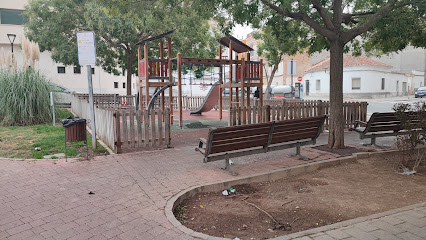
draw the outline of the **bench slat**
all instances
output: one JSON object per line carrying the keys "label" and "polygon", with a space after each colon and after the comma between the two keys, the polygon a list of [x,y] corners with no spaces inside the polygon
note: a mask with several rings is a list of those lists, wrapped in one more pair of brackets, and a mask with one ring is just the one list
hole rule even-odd
{"label": "bench slat", "polygon": [[288,142],[300,140],[304,139],[313,138],[317,136],[318,130],[317,128],[316,130],[312,130],[304,132],[300,132],[292,134],[283,135],[275,136],[272,139],[271,144],[275,144]]}
{"label": "bench slat", "polygon": [[300,129],[286,129],[275,131],[273,133],[273,137],[281,136],[285,136],[291,134],[302,133],[309,132],[313,132],[317,133],[319,129],[318,130],[318,126],[312,126],[312,127]]}
{"label": "bench slat", "polygon": [[226,152],[230,151],[239,150],[250,148],[258,147],[262,147],[267,144],[266,143],[267,138],[265,139],[257,139],[249,141],[236,143],[226,144],[222,145],[218,145],[212,146],[210,153],[211,154]]}
{"label": "bench slat", "polygon": [[228,127],[218,128],[214,130],[215,132],[215,134],[217,134],[225,132],[229,132],[243,130],[251,129],[256,128],[269,127],[271,124],[271,122],[267,122],[269,123],[263,123],[251,124],[249,128],[248,125],[244,125]]}
{"label": "bench slat", "polygon": [[277,131],[294,130],[294,129],[301,130],[308,128],[316,127],[318,128],[321,121],[320,119],[316,119],[314,120],[313,120],[305,122],[300,122],[288,124],[277,124],[274,128],[274,132]]}
{"label": "bench slat", "polygon": [[234,143],[241,143],[254,140],[258,140],[258,141],[266,139],[265,141],[268,139],[269,133],[265,133],[267,134],[259,134],[251,136],[237,137],[228,139],[218,140],[213,140],[212,144],[212,148],[214,146],[227,144]]}
{"label": "bench slat", "polygon": [[230,131],[226,132],[218,133],[215,132],[213,138],[213,142],[214,142],[226,139],[233,138],[244,137],[248,136],[265,134],[269,134],[271,125],[267,126],[259,128],[251,128],[243,130],[234,131]]}

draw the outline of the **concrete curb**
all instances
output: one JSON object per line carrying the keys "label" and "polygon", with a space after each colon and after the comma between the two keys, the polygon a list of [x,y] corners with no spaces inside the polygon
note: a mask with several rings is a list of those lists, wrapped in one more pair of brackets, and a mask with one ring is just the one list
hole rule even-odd
{"label": "concrete curb", "polygon": [[272,240],[288,240],[314,234],[321,232],[332,230],[356,224],[362,222],[370,221],[376,219],[401,212],[426,206],[426,202],[422,202],[417,204],[412,205],[379,213],[367,216],[357,218],[348,220],[341,222],[316,228],[303,231],[287,235],[286,235],[271,239]]}
{"label": "concrete curb", "polygon": [[[198,193],[207,192],[218,192],[236,185],[261,182],[267,181],[271,181],[283,178],[300,175],[306,173],[312,172],[322,168],[340,165],[343,163],[348,163],[355,162],[359,159],[363,159],[375,156],[383,156],[399,152],[399,150],[392,150],[384,151],[355,153],[350,156],[314,162],[296,166],[253,175],[244,177],[239,177],[232,180],[221,181],[192,187],[177,194],[168,200],[165,207],[165,214],[170,223],[186,234],[199,239],[218,240],[224,240],[228,238],[213,237],[203,233],[197,232],[182,225],[174,216],[173,211],[177,205],[186,199],[193,196]],[[282,240],[308,235],[322,231],[326,229],[329,230],[383,216],[413,208],[413,206],[409,206],[403,208],[359,218],[353,219],[338,223],[288,235],[281,236],[273,239]]]}

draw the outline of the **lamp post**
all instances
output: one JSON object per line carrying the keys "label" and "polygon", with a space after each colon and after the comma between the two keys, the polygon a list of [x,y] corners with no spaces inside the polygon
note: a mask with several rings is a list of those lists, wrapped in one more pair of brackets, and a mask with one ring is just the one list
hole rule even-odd
{"label": "lamp post", "polygon": [[12,58],[12,66],[14,61],[13,46],[16,36],[15,34],[7,34],[9,40],[11,44]]}

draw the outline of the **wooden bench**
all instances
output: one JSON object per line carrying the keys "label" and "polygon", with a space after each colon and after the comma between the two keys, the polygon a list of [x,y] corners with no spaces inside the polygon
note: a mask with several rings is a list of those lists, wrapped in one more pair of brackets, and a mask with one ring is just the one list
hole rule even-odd
{"label": "wooden bench", "polygon": [[229,159],[232,157],[238,157],[243,156],[296,147],[296,155],[305,160],[308,159],[300,154],[300,147],[306,145],[315,144],[318,137],[322,131],[322,127],[327,116],[325,116],[271,122],[219,128],[210,128],[208,135],[208,139],[201,138],[198,146],[195,150],[200,152],[204,157],[204,163],[225,159],[225,168],[233,175],[237,174],[230,169]]}
{"label": "wooden bench", "polygon": [[[348,130],[353,131],[360,133],[360,139],[371,138],[371,142],[367,144],[364,144],[365,146],[372,145],[379,147],[381,146],[376,145],[376,138],[379,137],[396,136],[410,133],[403,128],[400,121],[396,116],[395,112],[386,112],[382,113],[378,112],[373,113],[368,122],[356,121],[354,127]],[[412,119],[411,123],[415,123],[416,116],[414,112],[406,112],[408,118]]]}

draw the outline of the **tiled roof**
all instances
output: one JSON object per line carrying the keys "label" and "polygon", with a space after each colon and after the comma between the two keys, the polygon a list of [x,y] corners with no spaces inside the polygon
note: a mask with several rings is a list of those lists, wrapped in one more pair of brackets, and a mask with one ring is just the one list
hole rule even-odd
{"label": "tiled roof", "polygon": [[[379,66],[383,67],[392,68],[392,66],[379,62],[373,60],[363,56],[355,57],[351,55],[344,55],[343,63],[343,67],[354,66]],[[320,70],[328,68],[329,70],[330,66],[330,57],[328,57],[323,60],[316,64],[315,64],[310,68],[306,70],[306,72]]]}

